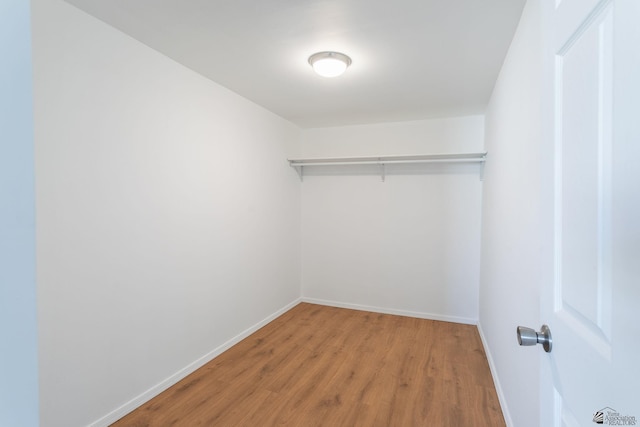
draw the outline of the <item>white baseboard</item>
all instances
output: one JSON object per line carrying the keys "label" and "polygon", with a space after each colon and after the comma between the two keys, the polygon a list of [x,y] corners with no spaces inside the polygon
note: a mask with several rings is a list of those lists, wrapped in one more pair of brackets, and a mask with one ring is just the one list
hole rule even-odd
{"label": "white baseboard", "polygon": [[224,343],[148,390],[99,419],[90,424],[89,427],[107,427],[151,399],[175,384],[239,342],[292,308],[300,303],[302,300],[298,298],[254,325]]}
{"label": "white baseboard", "polygon": [[300,301],[309,303],[329,306],[343,308],[380,313],[434,320],[458,323],[476,325],[478,319],[455,316],[442,315],[438,314],[419,312],[387,308],[340,302],[306,297],[302,297]]}
{"label": "white baseboard", "polygon": [[507,403],[501,385],[493,359],[492,355],[487,342],[480,323],[478,322],[477,326],[481,340],[483,345],[490,369],[492,375],[495,388],[497,393],[501,408],[505,421],[507,427],[514,427],[507,405]]}

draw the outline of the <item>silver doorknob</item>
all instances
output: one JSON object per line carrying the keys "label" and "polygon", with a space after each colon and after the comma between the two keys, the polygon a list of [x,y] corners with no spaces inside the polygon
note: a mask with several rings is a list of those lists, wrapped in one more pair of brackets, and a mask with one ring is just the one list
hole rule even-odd
{"label": "silver doorknob", "polygon": [[552,346],[552,338],[550,330],[547,325],[542,325],[540,332],[537,332],[533,329],[525,327],[519,326],[517,328],[517,337],[519,345],[524,346],[532,346],[538,344],[542,344],[543,348],[547,353],[551,352]]}

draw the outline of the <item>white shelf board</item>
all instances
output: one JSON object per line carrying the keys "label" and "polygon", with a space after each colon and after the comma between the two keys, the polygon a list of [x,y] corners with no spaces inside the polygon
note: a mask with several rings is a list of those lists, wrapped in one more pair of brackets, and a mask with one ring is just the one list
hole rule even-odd
{"label": "white shelf board", "polygon": [[318,166],[347,165],[371,164],[382,165],[386,164],[419,163],[436,163],[445,162],[449,163],[464,162],[476,162],[481,163],[485,161],[486,155],[486,151],[481,153],[463,153],[441,154],[404,155],[382,156],[350,157],[314,158],[293,158],[288,160],[291,167]]}
{"label": "white shelf board", "polygon": [[[487,152],[482,152],[478,153],[460,153],[438,154],[402,155],[355,157],[310,158],[297,158],[287,159],[291,167],[295,168],[299,175],[302,182],[304,174],[304,167],[309,166],[328,166],[351,165],[379,165],[382,180],[384,183],[386,172],[385,165],[392,164],[442,163],[479,163],[482,167],[486,159]],[[480,178],[482,181],[483,170],[483,166],[480,171]]]}

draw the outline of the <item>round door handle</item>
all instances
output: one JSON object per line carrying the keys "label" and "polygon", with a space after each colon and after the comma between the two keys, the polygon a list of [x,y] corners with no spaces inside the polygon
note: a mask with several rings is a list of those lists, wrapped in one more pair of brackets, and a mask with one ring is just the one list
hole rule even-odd
{"label": "round door handle", "polygon": [[537,332],[531,328],[520,326],[517,327],[517,339],[520,346],[532,346],[537,344],[541,344],[546,353],[551,352],[552,346],[552,338],[550,330],[547,325],[542,325],[540,332]]}

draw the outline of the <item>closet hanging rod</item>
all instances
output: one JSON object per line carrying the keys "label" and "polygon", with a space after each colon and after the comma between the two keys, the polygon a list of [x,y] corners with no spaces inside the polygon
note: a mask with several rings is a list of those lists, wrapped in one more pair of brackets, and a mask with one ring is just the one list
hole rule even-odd
{"label": "closet hanging rod", "polygon": [[471,162],[480,163],[484,162],[487,152],[481,153],[440,154],[396,156],[387,156],[353,157],[319,158],[288,159],[291,167],[310,166],[355,165],[373,165],[396,164],[427,163],[452,163]]}

